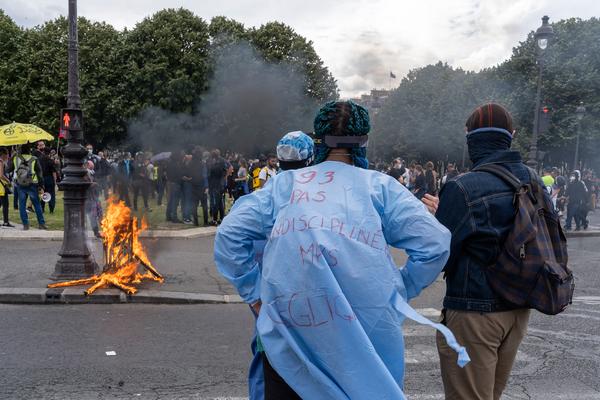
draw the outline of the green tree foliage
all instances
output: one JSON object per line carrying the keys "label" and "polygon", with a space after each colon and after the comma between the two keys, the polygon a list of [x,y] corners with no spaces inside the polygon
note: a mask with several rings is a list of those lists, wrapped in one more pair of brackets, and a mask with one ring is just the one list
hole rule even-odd
{"label": "green tree foliage", "polygon": [[[553,24],[555,36],[544,56],[542,103],[552,110],[550,130],[540,137],[540,148],[548,153],[546,161],[557,163],[564,161],[572,163],[578,122],[574,111],[580,102],[584,102],[587,111],[582,126],[584,135],[582,158],[594,163],[599,151],[600,126],[600,20],[596,18],[584,21],[574,18],[563,20]],[[537,81],[536,47],[533,31],[527,39],[514,49],[512,57],[496,69],[496,75],[504,80],[512,83],[515,88],[506,99],[517,120],[519,132],[518,143],[522,148],[527,146],[530,140],[534,116],[535,96]]]}
{"label": "green tree foliage", "polygon": [[16,106],[11,119],[20,122],[34,123],[54,134],[57,134],[59,114],[61,108],[65,106],[67,87],[67,20],[62,17],[57,19],[24,31],[19,43],[19,48],[14,64],[16,71],[14,85],[11,95],[16,103]]}
{"label": "green tree foliage", "polygon": [[[475,73],[455,69],[440,63],[411,71],[392,94],[374,119],[374,137],[378,156],[387,157],[401,156],[405,158],[425,161],[429,159],[458,161],[462,159],[464,140],[464,123],[475,107],[489,100],[505,105],[513,115],[517,134],[514,146],[525,155],[530,143],[533,122],[538,69],[534,32],[530,32],[526,40],[514,48],[511,58],[497,66]],[[555,39],[549,46],[544,58],[543,103],[552,109],[551,128],[540,137],[539,148],[546,153],[546,162],[557,165],[562,162],[572,162],[577,124],[575,109],[582,100],[588,110],[583,122],[584,141],[582,157],[590,163],[598,163],[600,133],[600,20],[594,18],[584,21],[577,19],[564,20],[553,24]]]}
{"label": "green tree foliage", "polygon": [[[14,70],[12,90],[7,91],[10,96],[10,101],[15,105],[6,119],[34,123],[56,134],[59,127],[59,110],[66,106],[67,78],[67,22],[65,18],[60,18],[23,32],[19,40],[17,55],[11,62]],[[86,136],[100,142],[106,137],[117,137],[124,135],[125,123],[121,109],[127,100],[123,97],[126,92],[123,77],[125,69],[122,50],[122,38],[117,30],[104,23],[93,23],[81,17],[78,22],[80,46],[79,52],[80,70],[80,86],[85,122]]]}
{"label": "green tree foliage", "polygon": [[17,102],[12,93],[15,87],[15,82],[18,76],[15,64],[18,56],[19,46],[23,33],[21,29],[0,9],[0,125],[11,122],[16,114]]}
{"label": "green tree foliage", "polygon": [[458,161],[462,158],[465,140],[464,124],[469,112],[481,103],[498,97],[504,90],[501,84],[492,86],[493,77],[488,77],[483,87],[481,76],[490,74],[485,71],[480,74],[455,69],[441,62],[437,64],[410,71],[398,88],[394,90],[379,112],[373,119],[375,151],[378,156],[389,158],[395,154],[411,160],[423,160]]}
{"label": "green tree foliage", "polygon": [[[169,116],[197,127],[202,124],[210,124],[212,133],[225,132],[232,127],[224,121],[215,121],[216,110],[213,104],[205,104],[202,100],[235,103],[226,85],[231,82],[250,91],[250,84],[244,86],[244,81],[260,75],[256,82],[262,82],[261,97],[276,87],[282,97],[289,96],[284,103],[288,116],[292,111],[306,112],[306,96],[314,103],[339,97],[337,84],[316,53],[311,43],[283,24],[269,23],[257,29],[244,27],[240,22],[224,17],[215,17],[208,23],[186,9],[165,9],[143,20],[130,30],[117,31],[107,23],[94,23],[79,17],[79,40],[80,82],[82,105],[85,115],[85,136],[92,142],[104,144],[126,141],[132,121],[151,130],[156,116]],[[67,20],[63,17],[29,29],[21,29],[0,10],[0,124],[15,120],[35,123],[56,135],[59,124],[58,118],[60,109],[66,106],[67,78]],[[226,57],[230,63],[251,61],[249,66],[239,65],[229,71],[223,67],[218,71],[218,62]],[[278,72],[276,82],[270,82],[263,72],[272,67]],[[282,71],[298,75],[289,80],[283,78]],[[272,101],[260,110],[274,110]],[[237,48],[246,48],[249,43],[251,50],[234,53]],[[303,110],[296,109],[300,103]],[[298,81],[301,89],[298,94]]]}
{"label": "green tree foliage", "polygon": [[138,23],[134,29],[126,34],[126,50],[130,52],[128,64],[129,70],[127,77],[131,93],[135,102],[129,114],[134,114],[149,106],[157,106],[173,112],[192,112],[197,99],[206,88],[209,68],[208,62],[209,36],[208,24],[187,9],[165,9]]}
{"label": "green tree foliage", "polygon": [[284,24],[276,22],[271,22],[249,32],[251,42],[262,54],[267,61],[274,62],[285,62],[295,67],[307,77],[306,94],[311,97],[321,101],[336,99],[339,95],[336,82],[332,75],[324,65],[314,49],[312,41],[308,41],[297,33],[290,27]]}

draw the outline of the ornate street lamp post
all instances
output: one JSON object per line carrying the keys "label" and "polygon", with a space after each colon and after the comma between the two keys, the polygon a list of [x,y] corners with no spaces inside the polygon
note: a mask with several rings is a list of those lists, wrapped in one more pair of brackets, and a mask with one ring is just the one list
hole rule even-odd
{"label": "ornate street lamp post", "polygon": [[535,34],[535,38],[537,49],[537,57],[538,69],[537,88],[532,137],[530,147],[529,158],[526,164],[535,169],[538,163],[537,159],[538,153],[537,144],[538,140],[540,116],[541,104],[541,97],[542,81],[543,65],[545,52],[554,34],[553,29],[548,23],[549,19],[548,15],[542,18],[542,26],[538,28]]}
{"label": "ornate street lamp post", "polygon": [[87,150],[82,146],[83,136],[83,120],[79,90],[78,51],[77,14],[77,0],[69,0],[68,77],[68,83],[67,110],[63,110],[63,125],[67,130],[67,144],[62,151],[65,158],[64,178],[59,184],[60,191],[64,191],[64,232],[62,248],[58,253],[60,257],[55,267],[55,271],[51,278],[56,280],[81,278],[88,277],[98,272],[98,267],[87,244],[86,231],[85,204],[87,191],[90,183],[86,178],[87,172],[83,165],[83,160]]}
{"label": "ornate street lamp post", "polygon": [[582,121],[586,111],[586,109],[582,101],[576,109],[576,113],[578,121],[578,126],[577,130],[576,143],[575,154],[573,166],[573,170],[578,169],[579,163],[579,153],[580,141]]}

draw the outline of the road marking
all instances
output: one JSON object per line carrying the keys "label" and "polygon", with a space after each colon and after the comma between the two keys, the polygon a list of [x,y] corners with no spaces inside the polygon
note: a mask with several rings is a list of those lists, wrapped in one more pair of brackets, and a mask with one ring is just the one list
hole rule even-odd
{"label": "road marking", "polygon": [[208,397],[204,398],[205,397],[198,399],[200,400],[248,400],[248,397]]}
{"label": "road marking", "polygon": [[420,308],[415,310],[424,316],[430,318],[437,318],[440,316],[441,312],[440,310],[433,308]]}
{"label": "road marking", "polygon": [[582,304],[593,305],[600,305],[600,296],[576,296],[573,298],[573,302],[584,303]]}
{"label": "road marking", "polygon": [[115,351],[107,351],[105,352],[107,356],[115,356],[117,355]]}
{"label": "road marking", "polygon": [[592,315],[580,314],[565,313],[561,316],[575,318],[582,318],[590,320],[599,321],[600,321],[600,317],[590,316]]}

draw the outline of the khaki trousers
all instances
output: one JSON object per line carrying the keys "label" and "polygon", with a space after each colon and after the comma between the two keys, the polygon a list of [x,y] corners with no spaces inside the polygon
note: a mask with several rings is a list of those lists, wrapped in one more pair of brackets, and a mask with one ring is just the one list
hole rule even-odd
{"label": "khaki trousers", "polygon": [[444,323],[454,334],[458,342],[466,348],[471,360],[463,369],[456,364],[457,355],[447,344],[442,335],[438,331],[436,339],[440,360],[442,378],[445,392],[446,400],[498,400],[501,396],[509,377],[520,344],[526,333],[530,312],[528,309],[489,313],[451,310],[446,310]]}

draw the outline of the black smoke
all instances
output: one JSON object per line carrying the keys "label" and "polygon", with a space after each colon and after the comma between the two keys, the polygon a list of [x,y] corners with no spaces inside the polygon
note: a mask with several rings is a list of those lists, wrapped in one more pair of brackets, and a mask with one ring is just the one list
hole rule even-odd
{"label": "black smoke", "polygon": [[200,145],[207,148],[218,148],[252,155],[273,150],[278,139],[287,132],[297,130],[311,131],[313,117],[320,104],[305,94],[307,78],[302,66],[283,62],[267,62],[247,42],[222,46],[214,52],[214,71],[209,84],[209,89],[198,101],[196,114],[172,113],[156,107],[147,108],[129,123],[128,136],[132,146],[158,152]]}

